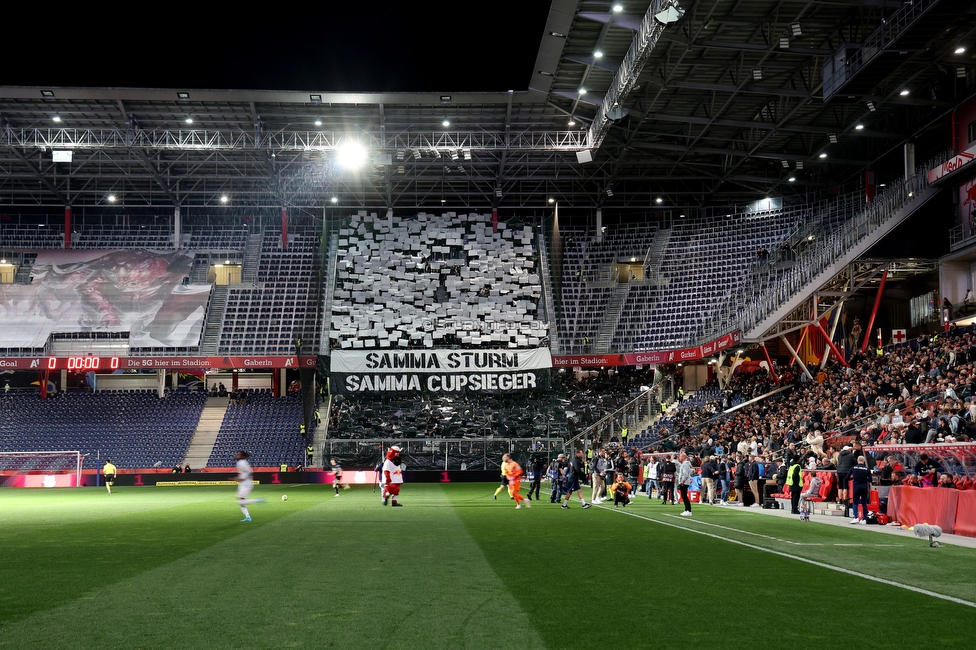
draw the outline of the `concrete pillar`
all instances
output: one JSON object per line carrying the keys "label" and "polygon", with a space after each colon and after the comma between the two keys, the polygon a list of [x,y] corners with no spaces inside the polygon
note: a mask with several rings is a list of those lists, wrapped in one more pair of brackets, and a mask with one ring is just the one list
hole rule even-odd
{"label": "concrete pillar", "polygon": [[60,391],[65,392],[67,389],[68,377],[68,373],[67,369],[62,369],[60,372]]}
{"label": "concrete pillar", "polygon": [[913,176],[915,172],[915,148],[913,143],[906,143],[904,146],[904,168],[905,178],[907,179]]}
{"label": "concrete pillar", "polygon": [[181,247],[181,214],[180,207],[176,206],[174,209],[174,249],[177,250]]}
{"label": "concrete pillar", "polygon": [[603,240],[602,209],[597,208],[596,213],[596,242],[602,242]]}
{"label": "concrete pillar", "polygon": [[160,398],[164,397],[165,393],[165,383],[167,370],[163,369],[157,369],[157,396]]}

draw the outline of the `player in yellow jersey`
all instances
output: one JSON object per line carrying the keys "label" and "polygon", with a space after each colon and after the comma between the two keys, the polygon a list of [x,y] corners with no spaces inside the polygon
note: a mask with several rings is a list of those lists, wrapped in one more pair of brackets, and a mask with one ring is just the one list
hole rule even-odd
{"label": "player in yellow jersey", "polygon": [[502,472],[507,480],[509,494],[516,502],[516,509],[522,508],[522,503],[525,502],[526,507],[531,507],[531,503],[525,500],[519,492],[520,488],[521,479],[523,475],[523,471],[519,464],[513,460],[509,454],[504,454],[502,460]]}
{"label": "player in yellow jersey", "polygon": [[115,479],[117,471],[116,466],[112,463],[110,459],[106,459],[106,462],[102,469],[103,479],[109,495],[112,491],[111,489]]}

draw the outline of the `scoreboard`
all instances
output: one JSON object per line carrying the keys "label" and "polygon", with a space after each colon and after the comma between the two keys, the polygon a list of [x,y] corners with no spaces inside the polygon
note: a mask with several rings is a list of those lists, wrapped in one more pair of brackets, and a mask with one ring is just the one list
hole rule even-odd
{"label": "scoreboard", "polygon": [[90,371],[101,370],[117,370],[120,366],[120,357],[73,356],[71,357],[48,357],[46,366],[48,370],[59,370],[63,369],[72,370]]}

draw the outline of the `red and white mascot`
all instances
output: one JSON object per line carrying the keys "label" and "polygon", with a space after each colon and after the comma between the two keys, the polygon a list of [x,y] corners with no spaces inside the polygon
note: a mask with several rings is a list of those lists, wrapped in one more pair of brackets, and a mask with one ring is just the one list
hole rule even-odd
{"label": "red and white mascot", "polygon": [[401,449],[397,446],[392,446],[386,453],[385,460],[382,466],[383,492],[383,504],[385,507],[392,498],[392,506],[397,507],[403,506],[398,501],[398,497],[400,493],[400,488],[403,482],[403,473],[401,463]]}

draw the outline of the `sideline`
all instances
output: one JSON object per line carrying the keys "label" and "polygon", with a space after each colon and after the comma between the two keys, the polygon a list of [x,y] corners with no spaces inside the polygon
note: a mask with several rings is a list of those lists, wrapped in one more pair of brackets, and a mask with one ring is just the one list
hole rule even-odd
{"label": "sideline", "polygon": [[614,509],[602,505],[598,508],[605,510],[622,514],[665,526],[674,528],[764,552],[845,574],[890,586],[896,587],[976,609],[976,603],[906,584],[878,577],[780,551],[775,550],[701,530],[637,514],[626,510]]}
{"label": "sideline", "polygon": [[[828,544],[820,543],[809,543],[799,542],[726,526],[695,519],[686,520],[691,523],[718,528],[747,535],[751,535],[796,546],[814,546],[819,547],[828,546]],[[865,546],[876,547],[902,547],[906,545],[902,544],[873,544],[851,543],[836,543],[832,546],[840,546],[861,547]],[[663,516],[674,518],[677,520],[679,516],[666,512]]]}

